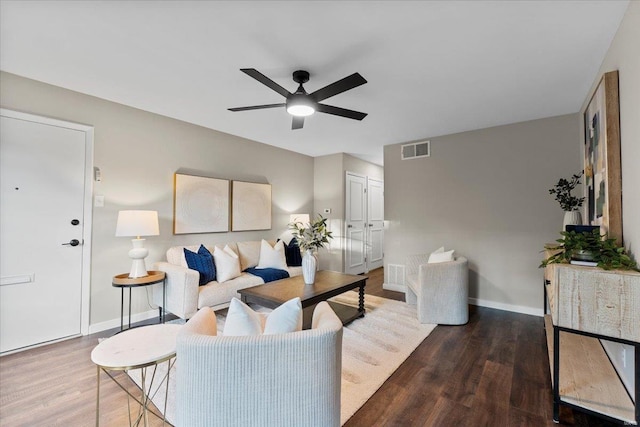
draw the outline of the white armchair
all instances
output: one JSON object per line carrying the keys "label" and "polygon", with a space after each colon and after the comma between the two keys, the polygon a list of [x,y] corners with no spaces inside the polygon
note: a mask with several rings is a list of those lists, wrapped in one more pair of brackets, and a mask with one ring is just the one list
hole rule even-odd
{"label": "white armchair", "polygon": [[455,261],[427,264],[429,254],[411,255],[407,261],[406,300],[408,304],[417,305],[418,320],[422,323],[429,323],[451,325],[460,325],[468,322],[468,262],[466,258],[458,257]]}
{"label": "white armchair", "polygon": [[312,329],[284,334],[252,336],[216,336],[216,319],[213,310],[207,307],[202,309],[186,323],[177,340],[177,425],[184,427],[211,426],[310,426],[327,427],[340,425],[342,324],[326,301],[317,305],[313,314]]}

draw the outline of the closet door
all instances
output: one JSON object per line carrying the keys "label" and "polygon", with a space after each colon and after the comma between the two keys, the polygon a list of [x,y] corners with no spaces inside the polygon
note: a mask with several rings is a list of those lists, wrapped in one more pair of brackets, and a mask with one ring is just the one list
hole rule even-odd
{"label": "closet door", "polygon": [[366,271],[365,249],[367,216],[366,189],[367,180],[366,177],[350,173],[346,173],[345,228],[345,273],[350,274],[360,274]]}
{"label": "closet door", "polygon": [[366,257],[367,263],[367,271],[375,269],[383,266],[384,221],[384,182],[372,178],[368,178],[367,183],[367,195],[368,205],[367,214],[367,253]]}

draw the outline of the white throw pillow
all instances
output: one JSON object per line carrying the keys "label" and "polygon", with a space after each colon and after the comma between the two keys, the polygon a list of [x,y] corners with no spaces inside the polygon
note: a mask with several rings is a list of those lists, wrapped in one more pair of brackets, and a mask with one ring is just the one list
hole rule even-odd
{"label": "white throw pillow", "polygon": [[[247,305],[241,301],[234,297],[231,301],[224,326],[223,333],[224,336],[237,336],[260,335],[263,333],[263,327],[262,316]],[[296,297],[286,302],[271,312],[266,319],[264,326],[264,335],[279,334],[300,331],[302,330],[302,310],[300,298]]]}
{"label": "white throw pillow", "polygon": [[231,300],[223,330],[223,336],[237,336],[260,335],[262,334],[262,324],[260,315],[253,310],[243,302],[234,297]]}
{"label": "white throw pillow", "polygon": [[428,263],[434,263],[449,262],[455,260],[453,255],[454,251],[455,250],[445,251],[443,246],[437,250],[431,253],[428,260]]}
{"label": "white throw pillow", "polygon": [[301,301],[299,297],[296,297],[286,302],[278,307],[272,312],[267,317],[264,330],[264,335],[277,334],[293,332],[302,330],[302,323],[303,319]]}
{"label": "white throw pillow", "polygon": [[260,256],[257,268],[272,268],[286,270],[287,266],[283,241],[278,241],[273,247],[264,239],[261,241]]}
{"label": "white throw pillow", "polygon": [[213,255],[216,268],[216,280],[220,283],[233,279],[241,275],[239,260],[238,255],[226,244],[223,250],[221,250],[217,247],[215,249]]}

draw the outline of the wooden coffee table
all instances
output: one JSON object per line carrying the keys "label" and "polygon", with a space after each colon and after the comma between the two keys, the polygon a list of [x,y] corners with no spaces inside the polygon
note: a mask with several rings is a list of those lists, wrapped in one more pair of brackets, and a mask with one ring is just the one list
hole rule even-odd
{"label": "wooden coffee table", "polygon": [[364,299],[364,291],[368,277],[363,275],[349,275],[331,271],[322,270],[316,273],[314,285],[304,285],[303,276],[298,276],[271,282],[265,284],[239,290],[243,303],[254,303],[265,307],[274,309],[292,298],[300,297],[303,310],[303,329],[310,329],[311,325],[313,310],[316,304],[353,289],[359,288],[359,304],[358,308],[353,307],[331,301],[327,301],[345,325],[357,318],[365,316]]}

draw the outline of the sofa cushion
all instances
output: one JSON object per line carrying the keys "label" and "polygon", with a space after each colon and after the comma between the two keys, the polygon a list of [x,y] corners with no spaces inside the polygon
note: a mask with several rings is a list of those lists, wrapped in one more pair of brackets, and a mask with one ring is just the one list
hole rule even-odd
{"label": "sofa cushion", "polygon": [[288,244],[284,243],[286,262],[288,266],[302,266],[302,256],[300,248],[296,239],[292,238]]}
{"label": "sofa cushion", "polygon": [[237,254],[226,244],[223,250],[218,247],[216,247],[213,254],[215,264],[217,281],[221,283],[237,277],[241,274],[239,258]]}
{"label": "sofa cushion", "polygon": [[303,319],[301,301],[299,297],[296,297],[286,302],[275,309],[267,316],[263,334],[266,335],[278,334],[294,332],[302,330],[302,323]]}
{"label": "sofa cushion", "polygon": [[427,263],[434,263],[449,262],[454,260],[453,254],[455,250],[445,251],[443,246],[437,250],[430,254],[429,258]]}
{"label": "sofa cushion", "polygon": [[237,242],[238,254],[240,258],[240,265],[242,272],[248,268],[255,267],[259,264],[261,241],[248,241],[246,242]]}
{"label": "sofa cushion", "polygon": [[286,269],[289,274],[290,277],[293,277],[302,275],[302,268],[301,266],[297,267],[288,266],[287,269]]}
{"label": "sofa cushion", "polygon": [[302,308],[300,298],[296,297],[284,303],[267,315],[266,320],[263,325],[264,318],[244,303],[236,298],[232,299],[228,310],[224,328],[223,335],[228,336],[268,335],[288,333],[302,330]]}
{"label": "sofa cushion", "polygon": [[287,266],[284,249],[284,245],[282,241],[278,241],[273,247],[266,240],[262,240],[260,248],[260,259],[257,268],[261,269],[270,268],[284,270]]}
{"label": "sofa cushion", "polygon": [[236,298],[232,298],[226,317],[223,333],[224,336],[239,336],[262,335],[262,323],[260,315],[243,302]]}
{"label": "sofa cushion", "polygon": [[199,287],[198,298],[198,308],[207,307],[214,307],[227,305],[233,297],[239,297],[238,290],[253,286],[256,286],[264,283],[261,278],[247,273],[242,273],[240,276],[222,283],[215,281],[203,286]]}
{"label": "sofa cushion", "polygon": [[[169,248],[166,253],[168,263],[188,268],[184,254],[184,248],[185,248],[193,252],[197,252],[200,245],[191,245],[187,246],[177,246]],[[206,248],[213,254],[213,248],[211,247]]]}
{"label": "sofa cushion", "polygon": [[200,276],[199,279],[199,284],[203,285],[215,280],[216,280],[216,272],[212,254],[201,244],[197,253],[194,252],[186,248],[183,249],[185,258],[188,268],[198,271]]}

